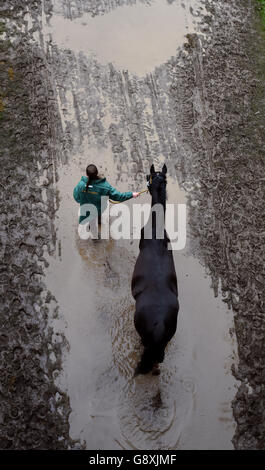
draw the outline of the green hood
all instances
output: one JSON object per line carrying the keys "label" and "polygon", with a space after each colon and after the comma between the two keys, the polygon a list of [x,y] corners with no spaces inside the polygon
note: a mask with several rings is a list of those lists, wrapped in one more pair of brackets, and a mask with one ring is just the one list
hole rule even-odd
{"label": "green hood", "polygon": [[105,178],[100,178],[96,180],[91,180],[88,187],[88,191],[86,193],[86,188],[88,177],[86,176],[82,176],[80,181],[74,189],[73,194],[74,198],[80,205],[81,214],[79,218],[79,224],[86,219],[86,223],[90,220],[96,216],[88,211],[82,210],[82,205],[87,204],[93,204],[97,210],[98,215],[101,216],[102,212],[106,209],[107,205],[107,201],[103,200],[101,202],[101,196],[108,196],[112,200],[120,202],[123,202],[133,197],[132,191],[125,192],[121,193],[111,186]]}
{"label": "green hood", "polygon": [[[96,184],[100,182],[105,182],[106,180],[106,178],[104,177],[102,178],[100,178],[95,180],[91,180],[91,184]],[[81,181],[85,183],[86,186],[88,178],[87,176],[82,176],[80,181],[81,183]]]}

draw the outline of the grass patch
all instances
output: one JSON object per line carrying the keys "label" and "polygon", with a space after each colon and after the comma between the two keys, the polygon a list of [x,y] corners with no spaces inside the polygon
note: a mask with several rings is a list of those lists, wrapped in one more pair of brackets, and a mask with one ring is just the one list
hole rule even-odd
{"label": "grass patch", "polygon": [[262,19],[263,27],[265,30],[265,0],[257,0],[258,4],[258,8]]}

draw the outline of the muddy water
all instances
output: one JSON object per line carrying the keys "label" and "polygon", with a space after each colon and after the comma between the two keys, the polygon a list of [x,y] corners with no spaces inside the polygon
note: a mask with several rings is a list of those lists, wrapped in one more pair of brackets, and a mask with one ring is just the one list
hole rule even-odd
{"label": "muddy water", "polygon": [[[180,293],[180,310],[177,334],[168,347],[160,377],[139,377],[133,380],[133,372],[141,351],[140,342],[133,325],[134,302],[130,292],[130,281],[138,249],[138,241],[123,240],[82,241],[77,234],[77,206],[72,197],[72,190],[84,172],[88,157],[93,159],[111,183],[121,190],[140,189],[144,178],[135,171],[130,171],[133,167],[132,154],[113,155],[113,147],[109,143],[99,144],[84,136],[81,143],[77,143],[67,163],[58,167],[59,180],[57,186],[60,204],[57,214],[57,255],[49,259],[49,266],[46,273],[47,285],[58,301],[60,315],[52,320],[55,331],[63,330],[69,342],[69,351],[64,360],[64,374],[57,378],[58,384],[69,393],[72,412],[70,417],[71,437],[84,440],[88,449],[230,449],[234,428],[230,403],[235,395],[235,382],[229,370],[236,357],[236,345],[228,330],[233,326],[231,317],[220,297],[215,298],[211,283],[204,268],[192,254],[189,239],[185,250],[174,253]],[[171,4],[153,1],[151,6],[126,7],[118,8],[104,17],[105,23],[113,13],[124,15],[129,7],[135,21],[140,18],[144,8],[152,14],[152,8],[161,8],[161,18],[165,8],[175,10],[184,21],[186,32],[193,31],[194,16],[189,16],[187,8],[183,8],[179,1]],[[142,62],[122,55],[121,49],[110,48],[107,59],[102,56],[96,40],[96,27],[89,33],[82,32],[76,43],[84,42],[84,34],[89,34],[89,48],[98,54],[98,61],[109,60],[140,74],[145,72]],[[58,95],[63,129],[67,129],[77,119],[72,90],[66,90],[64,100]],[[169,163],[168,202],[186,202],[186,194],[177,183],[175,167]],[[117,109],[113,108],[104,94],[100,104],[103,111],[101,121],[107,129],[114,121],[120,132],[124,132],[117,116]],[[172,54],[170,47],[176,48],[181,43],[165,34],[160,39],[162,54],[157,62],[165,60]],[[153,141],[159,142],[150,103],[145,101],[147,119]],[[140,200],[126,202],[129,207],[139,202],[150,202],[149,195],[143,195]],[[149,167],[151,161],[144,156],[141,161],[142,172]],[[141,48],[150,58],[149,44],[141,39]],[[71,29],[68,24],[69,42],[63,46],[75,45],[75,35],[71,40]],[[154,159],[157,166],[163,163],[158,151]],[[103,21],[102,17],[90,19],[85,18],[85,22]],[[60,41],[51,25],[53,41]],[[74,124],[71,128],[72,139],[77,139]],[[148,68],[158,65],[152,56]],[[137,29],[134,22],[129,34]],[[75,75],[77,81],[80,73],[77,69]],[[55,24],[63,18],[54,18]],[[189,190],[188,177],[185,186]]]}
{"label": "muddy water", "polygon": [[[137,252],[138,241],[117,241],[113,240],[89,241],[80,240],[77,233],[77,207],[72,198],[72,186],[83,172],[84,158],[74,157],[69,167],[61,166],[58,187],[61,207],[58,212],[58,256],[51,259],[47,274],[48,286],[55,295],[64,317],[63,323],[56,319],[54,327],[63,328],[70,345],[69,353],[65,360],[64,377],[60,377],[58,384],[69,393],[72,410],[71,419],[71,437],[84,439],[88,449],[102,448],[107,449],[123,448],[128,449],[232,449],[231,440],[234,430],[230,404],[235,392],[230,368],[235,356],[236,345],[228,332],[232,325],[231,318],[222,301],[215,298],[204,269],[194,257],[189,254],[188,248],[174,254],[179,284],[181,306],[177,335],[169,346],[160,377],[141,377],[133,380],[133,373],[141,348],[133,324],[134,302],[130,292],[130,281]],[[169,180],[169,202],[185,202],[185,195],[179,188],[176,181]],[[115,167],[110,155],[105,155],[110,167]],[[142,197],[141,203],[150,202],[149,195]],[[133,184],[128,174],[128,186],[132,188]],[[130,208],[137,201],[127,201]],[[120,189],[126,189],[125,184],[119,184]]]}
{"label": "muddy water", "polygon": [[199,19],[198,13],[204,11],[204,5],[196,0],[168,2],[164,0],[155,0],[145,3],[138,3],[133,6],[129,5],[121,6],[106,14],[93,17],[86,13],[79,17],[71,20],[63,16],[55,15],[47,22],[43,17],[45,38],[51,37],[60,47],[68,48],[77,53],[81,51],[89,55],[96,55],[101,63],[105,64],[112,63],[118,67],[129,71],[140,76],[152,71],[154,67],[160,65],[176,53],[177,48],[182,45],[185,39],[185,34],[194,32]]}

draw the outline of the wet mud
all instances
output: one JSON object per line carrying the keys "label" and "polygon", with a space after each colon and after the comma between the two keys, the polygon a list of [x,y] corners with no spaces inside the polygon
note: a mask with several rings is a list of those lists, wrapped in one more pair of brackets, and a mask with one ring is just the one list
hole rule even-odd
{"label": "wet mud", "polygon": [[[55,233],[53,220],[57,205],[53,184],[55,180],[55,163],[50,142],[55,127],[50,124],[56,120],[56,109],[52,105],[52,86],[49,82],[44,51],[32,44],[32,35],[27,29],[28,8],[32,18],[36,18],[40,12],[37,2],[16,2],[11,9],[10,2],[1,2],[0,66],[1,104],[1,247],[1,333],[0,339],[1,351],[1,427],[0,448],[5,449],[62,449],[70,446],[68,417],[70,410],[69,397],[54,385],[54,378],[61,368],[62,351],[66,344],[64,336],[55,336],[49,325],[49,317],[55,314],[57,306],[51,293],[47,291],[44,281],[44,269],[47,262],[44,257],[45,250],[51,253],[55,248]],[[41,27],[37,19],[33,23],[32,30]],[[39,184],[39,176],[43,184]]]}
{"label": "wet mud", "polygon": [[[256,449],[264,448],[264,418],[262,406],[264,387],[264,325],[262,239],[264,235],[263,208],[263,177],[262,64],[259,53],[263,46],[254,2],[201,2],[99,1],[44,1],[17,2],[13,9],[6,1],[2,9],[0,70],[2,85],[0,106],[2,157],[1,176],[3,195],[1,250],[2,257],[1,278],[3,309],[0,340],[2,361],[1,448],[20,448],[155,449],[228,449],[232,447]],[[178,333],[168,348],[160,377],[133,378],[133,371],[142,348],[133,326],[133,300],[130,293],[130,280],[137,253],[137,242],[108,240],[93,242],[80,240],[77,233],[77,208],[72,198],[72,190],[89,160],[93,160],[111,183],[122,190],[143,188],[151,162],[159,167],[166,160],[169,175],[168,202],[186,202],[188,207],[188,243],[186,249],[174,254],[181,295]],[[182,11],[185,27],[176,40],[176,54],[162,47],[161,65],[157,66],[155,53],[146,70],[113,48],[113,57],[79,47],[71,47],[71,38],[59,37],[52,21],[75,21],[87,15],[86,21],[131,8],[151,8],[155,3]],[[149,202],[146,194],[140,202]]]}

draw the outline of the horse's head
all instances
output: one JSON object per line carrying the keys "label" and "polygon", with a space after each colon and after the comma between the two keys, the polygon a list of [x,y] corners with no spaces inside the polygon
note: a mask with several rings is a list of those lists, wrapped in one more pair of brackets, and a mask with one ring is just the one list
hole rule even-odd
{"label": "horse's head", "polygon": [[161,172],[156,172],[153,163],[150,168],[150,174],[146,176],[147,181],[148,183],[148,187],[150,194],[152,194],[152,190],[155,189],[159,191],[161,190],[165,191],[167,182],[166,178],[167,168],[165,164],[164,164]]}

